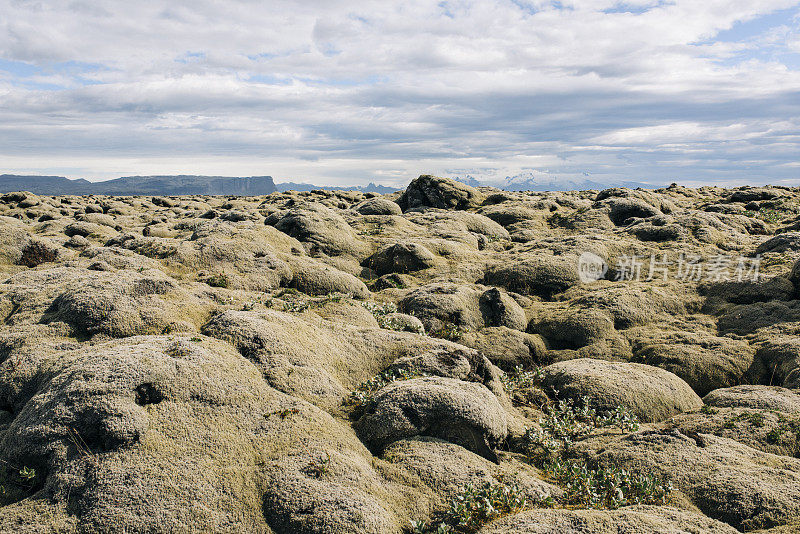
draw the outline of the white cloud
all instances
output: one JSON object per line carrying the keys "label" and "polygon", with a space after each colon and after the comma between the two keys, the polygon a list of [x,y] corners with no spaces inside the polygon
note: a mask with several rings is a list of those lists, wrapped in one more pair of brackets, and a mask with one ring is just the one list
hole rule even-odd
{"label": "white cloud", "polygon": [[789,121],[776,122],[754,121],[747,123],[736,123],[720,125],[704,124],[693,122],[677,122],[652,126],[639,127],[620,130],[599,136],[591,140],[600,145],[637,145],[655,148],[660,146],[680,144],[685,146],[713,142],[736,141],[746,141],[757,138],[776,137],[782,133],[795,132],[800,131],[800,119],[795,122]]}
{"label": "white cloud", "polygon": [[[239,1],[103,2],[0,0],[0,156],[4,172],[31,169],[92,177],[151,172],[192,172],[210,174],[270,173],[283,178],[362,183],[378,177],[395,182],[412,178],[415,173],[458,168],[531,169],[567,176],[584,172],[636,179],[673,172],[674,167],[715,176],[790,176],[789,134],[798,125],[786,121],[800,114],[800,71],[774,54],[765,59],[757,54],[766,47],[797,53],[797,0],[677,0],[673,2],[590,0],[563,2],[563,10],[546,1],[350,2],[338,1]],[[713,40],[719,32],[790,7],[786,20],[764,28],[761,37],[722,42]],[[737,161],[747,162],[748,169],[736,171]]]}

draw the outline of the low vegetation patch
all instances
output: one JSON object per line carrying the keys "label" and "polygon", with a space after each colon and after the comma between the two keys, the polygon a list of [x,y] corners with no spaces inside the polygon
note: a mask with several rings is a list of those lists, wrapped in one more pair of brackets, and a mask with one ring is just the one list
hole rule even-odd
{"label": "low vegetation patch", "polygon": [[359,408],[369,404],[374,398],[376,392],[393,382],[428,376],[424,373],[413,369],[400,369],[396,370],[392,369],[388,369],[359,385],[350,395],[347,404],[354,407]]}
{"label": "low vegetation patch", "polygon": [[746,216],[763,220],[763,221],[775,224],[780,222],[786,218],[796,215],[800,212],[800,207],[790,204],[782,204],[774,207],[762,207],[756,211],[750,210],[745,211]]}
{"label": "low vegetation patch", "polygon": [[704,404],[702,408],[700,409],[700,413],[708,415],[713,415],[717,413],[718,409],[708,405]]}
{"label": "low vegetation patch", "polygon": [[[288,288],[282,290],[274,295],[273,299],[279,299],[283,301],[282,310],[286,312],[301,313],[309,309],[320,307],[332,302],[340,302],[352,299],[352,295],[344,293],[333,292],[320,297],[312,297],[292,288]],[[271,307],[276,303],[270,298],[264,305]]]}
{"label": "low vegetation patch", "polygon": [[540,428],[528,428],[523,439],[528,457],[540,465],[566,454],[577,439],[583,438],[598,428],[616,427],[625,432],[635,432],[639,427],[639,422],[635,415],[620,407],[608,412],[600,413],[592,407],[588,397],[582,397],[577,403],[571,399],[562,400],[545,407],[545,416],[540,421]]}
{"label": "low vegetation patch", "polygon": [[21,500],[32,494],[37,486],[39,478],[35,469],[24,466],[20,467],[0,460],[0,493],[0,506],[4,506]]}
{"label": "low vegetation patch", "polygon": [[430,336],[455,342],[461,339],[469,330],[453,323],[448,322],[438,329],[434,330],[429,333]]}
{"label": "low vegetation patch", "polygon": [[602,465],[592,466],[583,460],[565,459],[557,457],[543,466],[544,471],[566,491],[561,502],[567,506],[586,508],[606,508],[613,509],[623,506],[639,504],[663,504],[672,489],[671,482],[663,481],[651,474],[637,474],[615,465]]}
{"label": "low vegetation patch", "polygon": [[397,313],[398,311],[396,304],[389,302],[381,302],[363,301],[361,305],[377,318],[386,316],[390,314]]}
{"label": "low vegetation patch", "polygon": [[771,444],[778,445],[789,445],[794,444],[795,452],[795,456],[800,456],[800,419],[789,420],[784,414],[778,413],[778,425],[767,433],[766,437],[766,441]]}
{"label": "low vegetation patch", "polygon": [[593,465],[583,460],[572,458],[572,447],[577,440],[587,436],[597,429],[615,427],[627,433],[639,430],[639,420],[622,406],[602,414],[592,407],[588,398],[583,396],[579,401],[561,400],[545,408],[545,416],[540,421],[540,427],[527,429],[523,439],[523,447],[529,459],[565,490],[562,504],[566,506],[588,508],[613,508],[633,504],[662,504],[672,489],[670,481],[663,481],[654,475],[634,473],[618,465],[608,464]]}
{"label": "low vegetation patch", "polygon": [[362,236],[374,236],[382,234],[385,229],[383,223],[377,223],[367,227],[360,230],[358,234]]}
{"label": "low vegetation patch", "polygon": [[380,303],[376,302],[365,301],[361,303],[375,318],[380,328],[397,331],[412,331],[419,334],[425,334],[424,329],[414,330],[410,330],[407,323],[400,320],[394,316],[398,311],[396,304],[389,302]]}
{"label": "low vegetation patch", "polygon": [[212,287],[225,288],[229,288],[231,283],[229,277],[224,273],[220,272],[211,274],[200,280]]}
{"label": "low vegetation patch", "polygon": [[538,387],[544,377],[542,369],[538,366],[531,369],[525,370],[521,365],[517,365],[512,371],[505,373],[501,376],[501,380],[508,394],[512,394],[517,391],[534,387]]}
{"label": "low vegetation patch", "polygon": [[495,483],[486,482],[482,485],[477,487],[470,484],[464,486],[460,492],[450,500],[449,509],[444,513],[442,521],[435,521],[431,523],[412,521],[411,532],[415,534],[432,533],[438,534],[457,533],[470,533],[475,532],[483,525],[493,520],[506,515],[517,513],[529,507],[530,503],[515,484]]}
{"label": "low vegetation patch", "polygon": [[[489,521],[533,507],[605,508],[612,509],[633,504],[664,504],[672,490],[671,482],[662,480],[655,475],[636,473],[617,465],[609,464],[593,465],[582,459],[570,458],[571,448],[575,441],[600,428],[615,427],[624,432],[638,431],[639,423],[635,416],[620,406],[602,414],[592,407],[587,396],[577,401],[561,400],[546,407],[545,416],[540,421],[540,428],[528,429],[523,439],[528,458],[565,491],[558,503],[550,497],[538,502],[528,502],[516,485],[484,483],[480,488],[468,485],[450,501],[449,509],[437,520],[430,522],[412,522],[411,533],[473,533]],[[519,369],[508,375],[506,388],[529,387],[538,384],[540,377],[537,369],[526,371]]]}

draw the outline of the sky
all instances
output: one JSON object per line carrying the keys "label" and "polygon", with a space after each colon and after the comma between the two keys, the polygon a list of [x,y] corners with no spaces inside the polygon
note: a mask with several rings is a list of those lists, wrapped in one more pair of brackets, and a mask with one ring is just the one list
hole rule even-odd
{"label": "sky", "polygon": [[800,0],[604,0],[388,1],[288,0],[164,1],[0,0],[0,173],[51,174],[97,180],[137,174],[271,175],[278,181],[310,182],[325,185],[361,185],[371,182],[399,186],[424,173],[494,180],[523,173],[548,182],[577,180],[734,185],[768,183],[800,186]]}

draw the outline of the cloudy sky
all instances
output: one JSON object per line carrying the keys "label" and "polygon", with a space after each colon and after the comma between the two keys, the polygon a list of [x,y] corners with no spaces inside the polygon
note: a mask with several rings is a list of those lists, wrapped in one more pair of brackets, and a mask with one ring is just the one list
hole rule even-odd
{"label": "cloudy sky", "polygon": [[271,0],[114,1],[0,0],[0,173],[55,174],[97,180],[133,174],[273,175],[277,181],[310,181],[323,184],[405,183],[420,173],[493,177],[530,172],[545,179],[576,179],[739,184],[768,182],[800,185],[800,0],[585,0],[405,1]]}

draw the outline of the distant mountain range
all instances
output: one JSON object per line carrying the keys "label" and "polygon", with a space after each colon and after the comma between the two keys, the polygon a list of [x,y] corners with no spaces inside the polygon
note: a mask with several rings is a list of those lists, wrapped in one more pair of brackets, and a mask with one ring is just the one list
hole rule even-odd
{"label": "distant mountain range", "polygon": [[296,191],[329,190],[354,190],[364,192],[372,192],[382,194],[395,192],[401,189],[381,185],[371,182],[366,186],[331,186],[327,185],[323,186],[311,184],[290,182],[276,184],[277,190],[282,192],[292,190]]}
{"label": "distant mountain range", "polygon": [[543,173],[536,174],[530,172],[511,176],[507,176],[503,179],[493,178],[478,179],[471,175],[459,176],[451,176],[455,179],[473,187],[486,186],[492,186],[507,191],[560,191],[583,190],[601,190],[613,187],[622,187],[652,189],[662,187],[662,185],[639,182],[621,181],[607,181],[601,182],[588,179],[563,179],[555,178]]}
{"label": "distant mountain range", "polygon": [[309,191],[318,189],[349,190],[358,190],[364,192],[391,193],[397,189],[371,183],[367,186],[347,187],[334,187],[290,182],[275,184],[271,176],[234,177],[185,175],[139,176],[122,177],[106,181],[92,182],[82,179],[70,179],[60,176],[31,176],[4,174],[0,176],[0,193],[23,190],[42,195],[163,195],[170,196],[200,194],[205,195],[226,195],[249,196],[264,195],[279,191],[295,190],[300,191]]}
{"label": "distant mountain range", "polygon": [[179,175],[173,176],[132,176],[97,182],[90,182],[84,179],[70,179],[59,176],[26,176],[5,174],[0,176],[0,192],[25,190],[36,194],[51,195],[83,195],[87,194],[108,195],[187,195],[194,194],[217,195],[236,195],[249,196],[269,194],[277,190],[271,176],[235,177]]}
{"label": "distant mountain range", "polygon": [[[275,184],[271,176],[232,177],[184,175],[132,176],[97,182],[91,182],[84,179],[70,179],[60,176],[32,176],[1,174],[0,179],[0,193],[23,190],[42,195],[163,195],[170,196],[198,194],[203,195],[226,195],[249,196],[266,195],[277,191],[350,190],[383,194],[395,192],[400,189],[371,183],[366,186],[334,186],[289,182]],[[479,178],[469,175],[451,177],[473,187],[490,186],[509,191],[537,191],[600,190],[612,187],[648,188],[652,189],[662,186],[647,183],[619,181],[598,182],[589,179],[579,180],[556,179],[546,174],[523,173],[514,176]]]}

